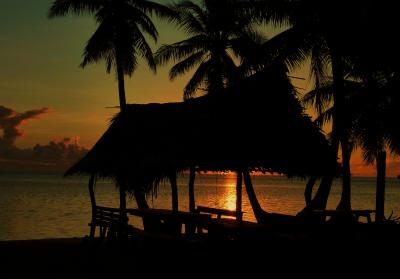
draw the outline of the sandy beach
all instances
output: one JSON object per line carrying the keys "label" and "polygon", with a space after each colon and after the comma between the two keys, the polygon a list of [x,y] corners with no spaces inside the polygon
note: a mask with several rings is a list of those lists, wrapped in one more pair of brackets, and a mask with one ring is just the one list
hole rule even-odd
{"label": "sandy beach", "polygon": [[122,245],[118,243],[89,243],[86,238],[45,239],[41,240],[0,241],[0,263],[2,278],[110,278],[133,277],[139,274],[143,274],[151,278],[190,277],[194,275],[198,277],[230,277],[238,273],[246,273],[248,278],[265,273],[278,273],[282,275],[297,274],[297,276],[318,270],[332,270],[333,274],[344,272],[353,272],[361,274],[379,270],[390,273],[390,268],[396,261],[400,245],[398,241],[388,238],[374,241],[370,239],[361,237],[356,241],[348,239],[317,240],[313,241],[303,240],[278,239],[265,241],[228,242],[194,242],[155,240],[131,240]]}

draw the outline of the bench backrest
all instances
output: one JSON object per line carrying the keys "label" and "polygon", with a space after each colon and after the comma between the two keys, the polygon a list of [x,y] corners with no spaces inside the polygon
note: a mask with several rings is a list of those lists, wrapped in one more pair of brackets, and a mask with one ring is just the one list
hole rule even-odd
{"label": "bench backrest", "polygon": [[106,207],[96,206],[94,214],[94,221],[97,222],[102,222],[112,224],[119,224],[121,215],[120,214],[120,210],[117,208],[110,208]]}
{"label": "bench backrest", "polygon": [[243,212],[242,211],[238,212],[237,211],[224,209],[207,207],[203,206],[197,206],[197,210],[195,210],[199,213],[208,213],[217,215],[217,218],[221,218],[221,216],[230,216],[240,220],[242,219]]}

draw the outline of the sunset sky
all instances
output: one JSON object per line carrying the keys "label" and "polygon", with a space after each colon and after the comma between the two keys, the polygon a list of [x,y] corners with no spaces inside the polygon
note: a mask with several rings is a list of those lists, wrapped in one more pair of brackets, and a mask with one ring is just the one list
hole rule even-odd
{"label": "sunset sky", "polygon": [[[7,109],[21,113],[34,110],[38,112],[23,119],[18,129],[22,134],[17,136],[15,143],[18,148],[30,148],[37,144],[46,144],[51,140],[58,141],[68,137],[74,141],[79,139],[79,144],[87,148],[91,147],[107,128],[109,121],[119,110],[111,107],[118,105],[116,76],[106,74],[104,64],[92,65],[83,70],[79,67],[85,43],[95,29],[95,22],[89,17],[79,17],[71,16],[49,20],[45,15],[53,0],[0,0],[0,109]],[[182,100],[182,93],[187,77],[178,78],[174,83],[168,80],[168,67],[159,68],[157,75],[153,74],[144,63],[141,63],[131,79],[127,78],[126,83],[127,99],[128,103],[168,102]],[[152,43],[153,51],[163,43],[172,43],[183,38],[183,34],[169,24],[156,22],[160,36],[157,46]],[[374,175],[374,169],[362,167],[361,157],[356,154],[352,171],[356,175]],[[388,164],[388,175],[398,175],[400,167]],[[310,88],[310,81],[299,81],[298,87]],[[300,70],[295,74],[307,78],[307,72]],[[0,128],[0,137],[4,133]],[[160,1],[168,4],[168,0]]]}

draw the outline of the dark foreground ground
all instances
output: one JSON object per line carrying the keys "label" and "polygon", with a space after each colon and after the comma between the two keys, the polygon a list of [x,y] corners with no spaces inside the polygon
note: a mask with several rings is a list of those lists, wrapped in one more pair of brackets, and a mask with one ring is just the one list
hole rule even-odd
{"label": "dark foreground ground", "polygon": [[291,275],[297,278],[310,277],[329,278],[334,277],[347,278],[350,273],[359,277],[365,275],[377,275],[381,278],[398,276],[398,265],[400,261],[400,231],[396,225],[391,227],[368,229],[368,232],[350,230],[346,228],[336,228],[323,235],[319,233],[310,237],[294,237],[289,234],[265,239],[256,238],[239,241],[209,241],[193,242],[156,239],[133,239],[124,243],[112,242],[100,243],[96,242],[92,243],[85,238],[33,240],[0,242],[0,278],[193,278],[241,278],[280,278]]}

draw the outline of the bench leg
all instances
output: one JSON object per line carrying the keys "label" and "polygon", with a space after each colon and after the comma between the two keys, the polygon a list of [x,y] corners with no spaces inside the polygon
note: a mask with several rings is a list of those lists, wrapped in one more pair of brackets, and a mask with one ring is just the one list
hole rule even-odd
{"label": "bench leg", "polygon": [[94,224],[91,224],[90,227],[90,233],[89,238],[90,240],[94,240],[95,235],[95,231],[96,227]]}

